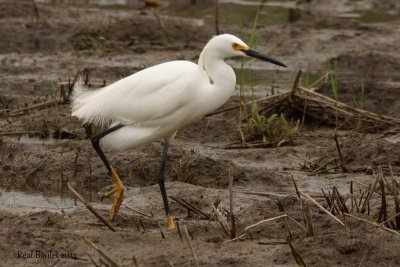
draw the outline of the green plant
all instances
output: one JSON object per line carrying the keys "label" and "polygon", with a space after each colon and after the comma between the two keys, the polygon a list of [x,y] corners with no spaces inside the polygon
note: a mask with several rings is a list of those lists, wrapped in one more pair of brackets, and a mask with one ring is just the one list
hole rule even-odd
{"label": "green plant", "polygon": [[364,78],[362,78],[361,83],[361,93],[360,104],[360,108],[364,108],[364,103],[365,87],[365,83]]}
{"label": "green plant", "polygon": [[51,85],[51,97],[52,99],[56,99],[57,97],[57,92],[58,90],[56,82],[52,82]]}
{"label": "green plant", "polygon": [[133,185],[133,177],[132,172],[130,169],[129,172],[127,176],[127,179],[128,183]]}
{"label": "green plant", "polygon": [[262,141],[267,143],[267,136],[271,137],[268,133],[269,127],[276,119],[278,115],[276,114],[272,114],[268,119],[264,116],[259,114],[258,109],[257,103],[253,103],[251,109],[251,113],[250,124],[252,128],[251,132],[254,134],[263,136],[262,137]]}
{"label": "green plant", "polygon": [[26,156],[22,151],[19,155],[19,161],[22,162],[26,161],[27,157]]}
{"label": "green plant", "polygon": [[[330,61],[330,65],[331,75],[330,74],[331,80],[331,86],[333,95],[335,100],[338,101],[338,93],[339,89],[338,80],[338,68],[337,59],[335,58]],[[335,122],[336,128],[338,127],[338,112],[336,109],[335,118],[336,124]],[[336,104],[334,105],[337,105],[337,101]]]}
{"label": "green plant", "polygon": [[294,136],[297,130],[297,124],[294,128],[287,120],[283,114],[277,115],[279,114],[273,114],[267,118],[259,113],[257,104],[253,103],[251,110],[251,117],[249,121],[248,138],[252,140],[257,140],[261,139],[265,143],[269,143],[273,146],[278,146],[284,142],[291,144],[295,143],[294,142]]}
{"label": "green plant", "polygon": [[[245,93],[245,66],[251,62],[253,60],[246,58],[242,58],[241,63],[241,65],[239,75],[239,97],[240,101],[239,120],[238,128],[241,136],[242,142],[246,142],[242,131],[241,124],[242,118],[246,118],[247,116]],[[259,18],[259,15],[262,7],[265,0],[260,0],[259,3],[254,20],[249,40],[249,44],[250,48],[255,49],[255,48],[257,44],[257,36],[256,31]],[[251,72],[249,71],[248,75],[251,80]],[[251,87],[252,89],[252,94],[253,92],[253,87]]]}
{"label": "green plant", "polygon": [[360,109],[363,109],[364,107],[364,103],[365,87],[365,83],[364,78],[362,78],[361,83],[361,95],[359,100],[358,102],[354,96],[353,97],[353,101],[356,107]]}
{"label": "green plant", "polygon": [[294,126],[296,127],[291,127],[291,126],[287,120],[284,116],[282,112],[280,115],[280,120],[283,126],[286,133],[287,139],[288,137],[288,142],[290,145],[294,144],[294,136],[297,131],[298,127],[298,125]]}
{"label": "green plant", "polygon": [[338,98],[338,93],[339,89],[338,80],[338,67],[337,60],[336,58],[330,62],[331,78],[331,86],[333,95],[336,101]]}
{"label": "green plant", "polygon": [[[251,49],[255,49],[257,45],[257,27],[259,19],[259,15],[262,7],[265,0],[260,0],[259,3],[254,19],[248,43]],[[246,58],[242,58],[241,62],[241,66],[239,75],[240,87],[240,93],[241,99],[245,97],[244,86],[245,82],[244,67],[248,64],[249,64],[254,60],[252,59]],[[248,74],[250,81],[251,79],[251,71],[250,70]]]}

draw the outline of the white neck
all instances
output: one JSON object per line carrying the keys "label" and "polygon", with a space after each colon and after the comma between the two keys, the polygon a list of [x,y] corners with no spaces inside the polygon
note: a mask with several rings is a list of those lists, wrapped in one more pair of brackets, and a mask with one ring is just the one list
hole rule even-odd
{"label": "white neck", "polygon": [[223,58],[218,57],[211,49],[204,49],[201,54],[199,60],[198,64],[205,72],[209,80],[213,90],[214,98],[212,101],[215,101],[216,108],[225,103],[228,98],[232,95],[235,88],[236,81],[236,77],[234,72],[232,68],[224,62]]}

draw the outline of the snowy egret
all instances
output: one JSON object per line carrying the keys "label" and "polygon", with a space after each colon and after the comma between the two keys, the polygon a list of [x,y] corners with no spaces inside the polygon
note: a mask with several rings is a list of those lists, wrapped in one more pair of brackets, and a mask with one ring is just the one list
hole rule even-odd
{"label": "snowy egret", "polygon": [[283,63],[270,57],[250,49],[241,39],[229,34],[223,34],[214,37],[207,43],[200,55],[198,64],[187,61],[172,61],[150,67],[97,90],[89,90],[80,82],[75,85],[72,97],[72,114],[85,122],[109,127],[105,130],[91,138],[93,147],[103,162],[115,184],[115,188],[103,195],[107,197],[116,194],[110,215],[111,222],[115,217],[123,200],[124,186],[114,169],[110,164],[100,146],[104,146],[120,150],[146,144],[158,139],[165,138],[161,161],[157,177],[167,218],[168,229],[173,229],[175,225],[172,217],[165,187],[165,179],[164,172],[170,138],[174,136],[179,129],[223,105],[235,91],[236,77],[232,68],[224,62],[225,58],[240,56],[248,56],[260,59],[281,66],[286,67]]}

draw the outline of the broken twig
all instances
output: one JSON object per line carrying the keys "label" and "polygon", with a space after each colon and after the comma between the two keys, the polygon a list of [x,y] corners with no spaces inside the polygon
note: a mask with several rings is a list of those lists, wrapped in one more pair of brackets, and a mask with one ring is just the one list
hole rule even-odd
{"label": "broken twig", "polygon": [[102,216],[92,207],[90,203],[87,202],[82,195],[77,192],[69,183],[67,183],[68,189],[84,204],[86,208],[90,211],[101,221],[111,230],[114,232],[116,231],[114,227]]}

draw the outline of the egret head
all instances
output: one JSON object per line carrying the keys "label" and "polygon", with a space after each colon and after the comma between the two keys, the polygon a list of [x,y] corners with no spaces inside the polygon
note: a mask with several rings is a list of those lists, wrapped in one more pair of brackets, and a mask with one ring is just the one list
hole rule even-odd
{"label": "egret head", "polygon": [[238,56],[248,56],[269,62],[283,67],[287,67],[286,65],[279,61],[268,56],[253,50],[241,40],[235,36],[228,34],[223,34],[216,36],[206,45],[208,46],[212,46],[213,50],[222,58],[226,58]]}

